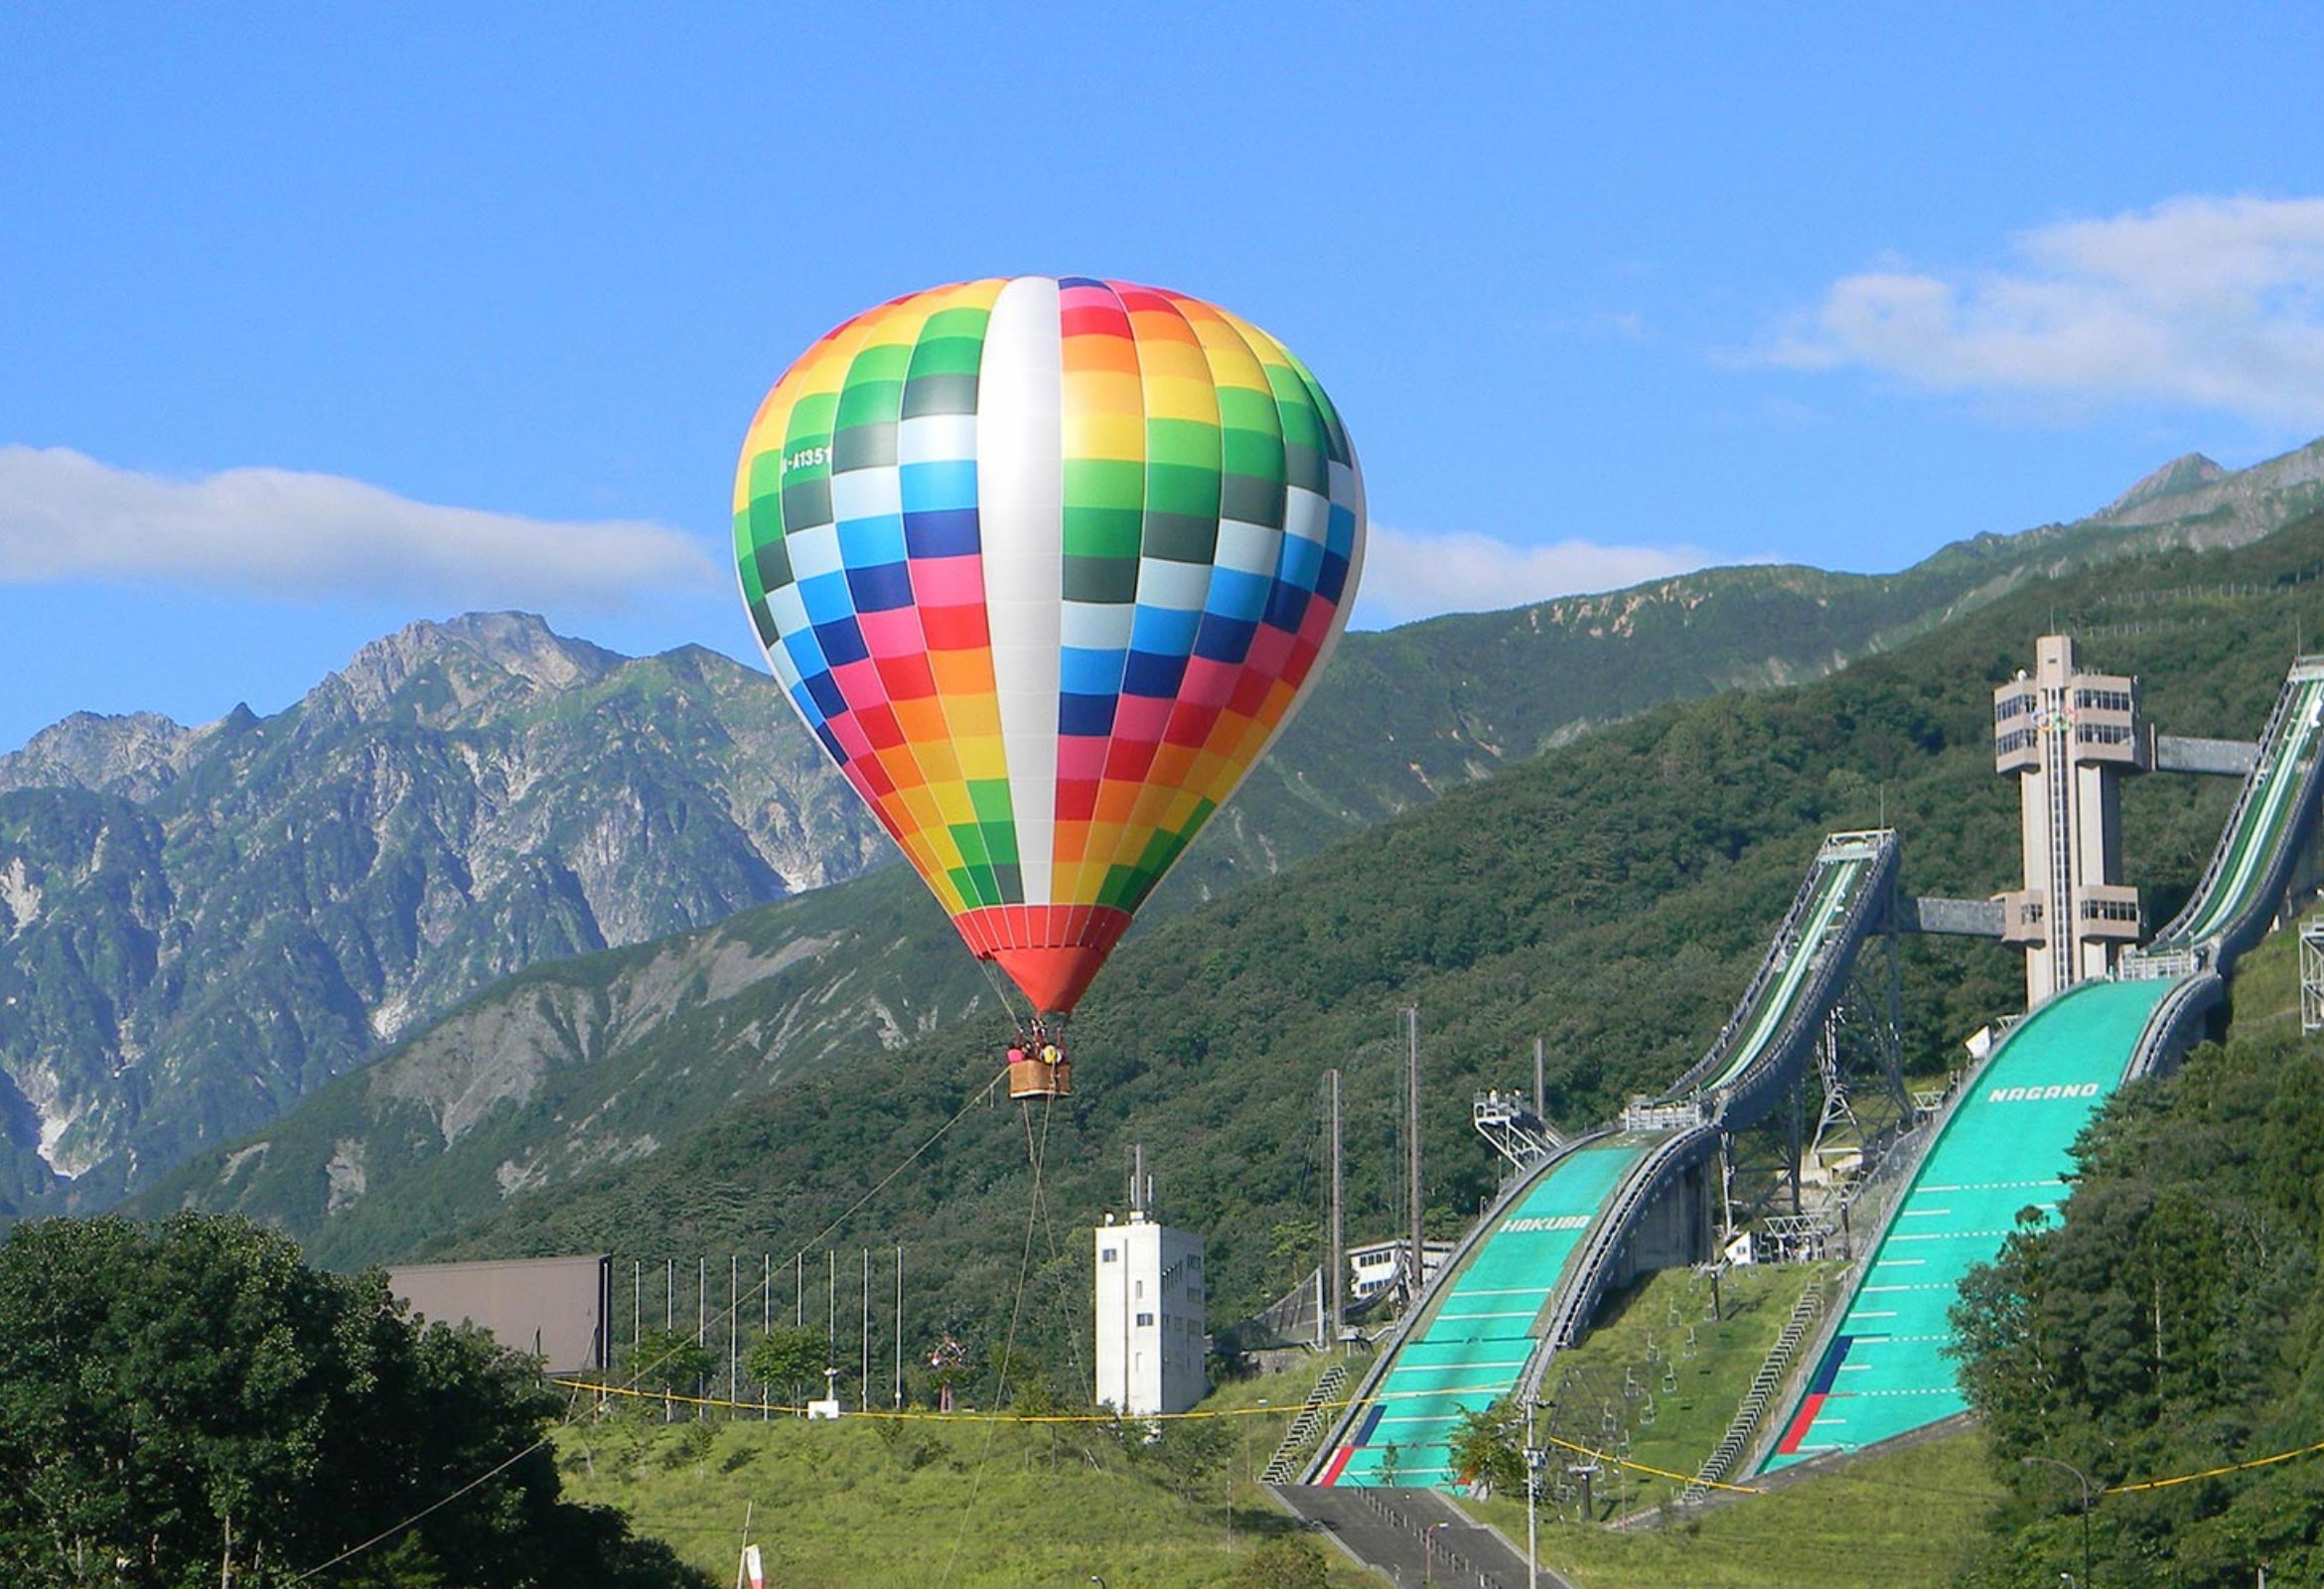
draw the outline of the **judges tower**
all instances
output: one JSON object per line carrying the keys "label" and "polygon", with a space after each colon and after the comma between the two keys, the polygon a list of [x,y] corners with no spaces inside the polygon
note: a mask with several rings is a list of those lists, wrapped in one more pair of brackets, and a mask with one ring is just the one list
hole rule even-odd
{"label": "judges tower", "polygon": [[2000,896],[2005,909],[2004,940],[2026,949],[2028,1009],[2081,981],[2109,974],[2120,948],[2138,939],[2141,913],[2136,889],[2121,885],[2118,790],[2120,776],[2150,769],[2153,759],[2134,678],[2082,671],[2070,637],[2050,636],[2038,640],[2036,667],[1994,690],[1995,769],[2020,778],[2024,887]]}

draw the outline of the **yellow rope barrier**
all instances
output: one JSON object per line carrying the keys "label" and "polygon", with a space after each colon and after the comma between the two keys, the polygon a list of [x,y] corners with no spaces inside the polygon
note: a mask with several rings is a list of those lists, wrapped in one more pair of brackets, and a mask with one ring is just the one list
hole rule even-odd
{"label": "yellow rope barrier", "polygon": [[[1001,1412],[944,1412],[871,1409],[845,1412],[847,1418],[962,1423],[1098,1424],[1186,1421],[1256,1416],[1296,1416],[1306,1403],[1122,1416],[1114,1413],[1034,1414]],[[565,1388],[605,1396],[623,1396],[668,1403],[803,1416],[807,1409],[797,1405],[667,1393],[552,1375],[551,1382]],[[1546,1435],[1548,1443],[1620,1467],[1684,1484],[1694,1483],[1693,1477],[1653,1467]],[[1367,1402],[1448,1393],[1446,1391],[1389,1392],[1362,1399]],[[1707,1487],[1742,1494],[1764,1494],[1760,1489],[1706,1481]],[[1356,1399],[1314,1402],[1318,1410],[1337,1410],[1360,1404]]]}
{"label": "yellow rope barrier", "polygon": [[2308,1446],[2237,1463],[2220,1466],[2194,1473],[2134,1483],[2102,1487],[2098,1493],[2102,1495],[2156,1491],[2225,1475],[2278,1464],[2324,1451],[2324,1441]]}
{"label": "yellow rope barrier", "polygon": [[[1096,1424],[1186,1421],[1262,1416],[1295,1416],[1305,1406],[1285,1403],[1123,1417],[1112,1413],[1036,1414],[1001,1412],[943,1412],[870,1409],[846,1413],[852,1418],[964,1423]],[[550,1383],[599,1396],[622,1396],[677,1404],[802,1415],[808,1410],[800,1406],[659,1392],[567,1377],[552,1377]],[[2157,1491],[2324,1453],[2324,1440],[2308,1446],[2181,1475],[2098,1488],[2097,1495],[2118,1495]],[[1546,1444],[1622,1468],[1686,1485],[1697,1483],[1696,1478],[1648,1465],[1545,1434]],[[1415,1396],[1495,1392],[1499,1387],[1478,1387],[1475,1392],[1438,1390],[1379,1393],[1373,1396],[1312,1403],[1317,1410],[1334,1410]],[[1764,1495],[1765,1488],[1700,1480],[1709,1489],[1741,1495]]]}
{"label": "yellow rope barrier", "polygon": [[[1639,1463],[1552,1436],[1542,1436],[1548,1444],[1624,1468],[1687,1485],[1698,1482],[1696,1477],[1680,1474]],[[1759,1495],[1767,1493],[1761,1488],[1728,1484],[1716,1481],[1700,1480],[1705,1488],[1736,1494]]]}
{"label": "yellow rope barrier", "polygon": [[[1112,1413],[1034,1414],[994,1412],[944,1412],[873,1409],[845,1411],[845,1417],[910,1421],[1059,1423],[1095,1424],[1296,1414],[1297,1406],[1287,1405],[1202,1410],[1123,1417]],[[670,1403],[804,1415],[808,1409],[799,1405],[684,1395],[553,1376],[551,1383],[588,1393],[625,1396]],[[1318,1403],[1324,1407],[1346,1406],[1347,1402]]]}

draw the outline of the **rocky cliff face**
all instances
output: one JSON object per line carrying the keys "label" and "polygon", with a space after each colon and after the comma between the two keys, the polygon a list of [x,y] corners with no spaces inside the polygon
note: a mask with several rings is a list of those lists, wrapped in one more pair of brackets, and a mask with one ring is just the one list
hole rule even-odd
{"label": "rocky cliff face", "polygon": [[157,713],[143,712],[114,717],[81,712],[69,717],[36,735],[23,749],[0,757],[0,794],[15,789],[57,787],[116,794],[135,799],[148,799],[175,783],[220,725],[190,730]]}
{"label": "rocky cliff face", "polygon": [[857,875],[887,858],[888,846],[764,677],[699,649],[633,660],[553,634],[536,618],[500,613],[412,627],[370,646],[287,712],[263,720],[244,710],[196,730],[153,716],[67,719],[0,763],[0,1205],[108,1202],[203,1142],[245,1129],[481,986],[534,962],[708,925],[738,910]]}

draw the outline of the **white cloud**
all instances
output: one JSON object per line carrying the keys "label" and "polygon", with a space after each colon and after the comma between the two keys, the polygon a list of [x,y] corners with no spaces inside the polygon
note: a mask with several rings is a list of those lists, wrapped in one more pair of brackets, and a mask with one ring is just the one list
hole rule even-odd
{"label": "white cloud", "polygon": [[1574,538],[1540,545],[1516,544],[1476,532],[1413,533],[1374,523],[1369,528],[1355,623],[1362,628],[1386,627],[1444,613],[1505,610],[1557,596],[1612,590],[1736,559],[1693,546],[1603,545]]}
{"label": "white cloud", "polygon": [[66,580],[180,581],[281,597],[400,597],[459,607],[578,605],[613,611],[639,594],[721,577],[700,545],[673,529],[639,521],[560,522],[414,502],[377,487],[336,476],[259,468],[230,470],[191,482],[114,468],[68,449],[0,445],[0,585]]}
{"label": "white cloud", "polygon": [[2324,430],[2324,200],[2188,197],[2112,217],[2048,224],[2013,239],[2014,269],[1942,275],[1895,268],[1847,276],[1828,287],[1821,303],[1780,334],[1763,356],[1768,362],[1804,369],[1866,366],[1938,390],[2041,397],[2082,407],[2160,401],[2221,410],[2268,426]]}

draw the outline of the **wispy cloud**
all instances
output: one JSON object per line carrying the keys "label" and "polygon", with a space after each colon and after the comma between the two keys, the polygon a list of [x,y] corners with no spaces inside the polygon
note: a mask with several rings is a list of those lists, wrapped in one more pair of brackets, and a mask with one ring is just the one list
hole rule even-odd
{"label": "wispy cloud", "polygon": [[2013,239],[2011,269],[1942,274],[1891,267],[1834,281],[1819,304],[1775,335],[1761,356],[1766,362],[1807,369],[1864,366],[1937,390],[2038,398],[2083,409],[2159,401],[2216,409],[2267,426],[2324,429],[2324,200],[2198,197],[2175,199],[2150,210],[2039,227]]}
{"label": "wispy cloud", "polygon": [[561,522],[415,502],[370,484],[335,476],[264,468],[235,469],[189,482],[115,468],[69,449],[0,445],[0,584],[59,580],[175,581],[283,597],[394,597],[459,607],[576,605],[610,611],[684,583],[721,578],[702,548],[677,530],[638,521]]}
{"label": "wispy cloud", "polygon": [[1503,610],[1562,595],[1610,590],[1736,559],[1694,546],[1606,545],[1575,539],[1536,545],[1519,544],[1476,532],[1414,533],[1377,524],[1370,525],[1355,623],[1364,628],[1382,628],[1444,613]]}

